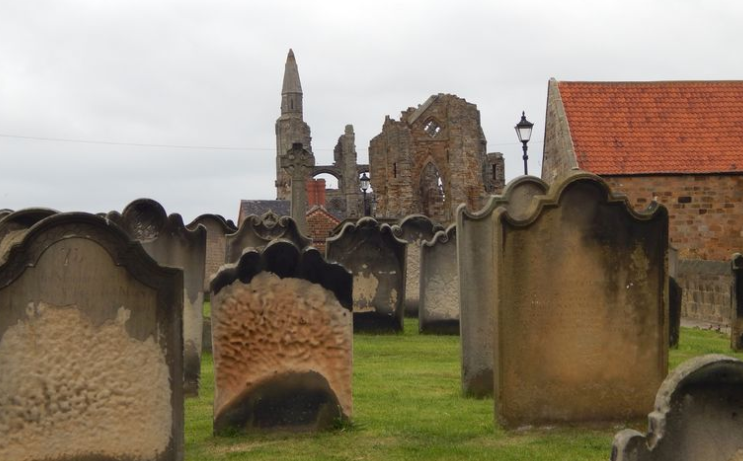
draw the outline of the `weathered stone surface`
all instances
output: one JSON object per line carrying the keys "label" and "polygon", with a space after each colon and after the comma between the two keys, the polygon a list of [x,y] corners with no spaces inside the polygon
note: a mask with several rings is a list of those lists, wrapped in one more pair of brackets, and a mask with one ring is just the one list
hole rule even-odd
{"label": "weathered stone surface", "polygon": [[477,212],[470,212],[463,204],[458,210],[457,233],[457,248],[460,290],[460,326],[462,350],[462,387],[464,394],[479,397],[491,396],[493,392],[492,319],[492,304],[495,294],[495,284],[493,270],[495,258],[495,236],[497,224],[494,220],[493,213],[500,206],[505,206],[514,217],[526,216],[533,197],[546,193],[548,186],[538,178],[529,176],[522,176],[511,181],[504,190],[503,195],[491,197],[485,207]]}
{"label": "weathered stone surface", "polygon": [[717,326],[729,326],[731,321],[734,302],[732,295],[734,280],[734,275],[731,269],[730,261],[712,261],[680,259],[677,265],[677,274],[676,279],[683,291],[681,310],[682,318]]}
{"label": "weathered stone surface", "polygon": [[338,234],[328,239],[326,248],[328,260],[340,263],[353,274],[353,317],[354,331],[394,332],[403,330],[403,317],[405,293],[405,242],[395,237],[390,226],[386,224],[381,224],[373,218],[365,217],[354,223],[350,222],[345,224]]}
{"label": "weathered stone surface", "polygon": [[181,328],[183,277],[179,269],[161,267],[136,243],[117,227],[98,216],[82,213],[64,213],[49,217],[30,228],[22,240],[10,250],[7,261],[0,267],[0,449],[0,459],[19,461],[64,460],[179,461],[183,459],[182,333]]}
{"label": "weathered stone surface", "polygon": [[134,239],[140,242],[149,255],[161,265],[182,268],[184,273],[183,312],[184,369],[184,391],[187,396],[198,396],[201,361],[203,322],[203,283],[205,268],[207,231],[202,225],[191,231],[186,228],[180,215],[176,214],[167,215],[163,207],[156,201],[149,199],[138,199],[126,206],[122,213],[110,212],[106,217],[121,227]]}
{"label": "weathered stone surface", "polygon": [[486,141],[480,122],[480,114],[475,104],[451,94],[436,94],[416,108],[411,107],[402,112],[399,122],[386,116],[381,133],[370,140],[369,151],[371,184],[377,199],[376,217],[397,218],[412,214],[423,214],[443,223],[452,223],[457,205],[465,202],[470,208],[477,209],[488,194],[500,192],[504,184],[502,155],[486,155]]}
{"label": "weathered stone surface", "polygon": [[205,261],[204,292],[209,293],[209,282],[212,276],[217,273],[220,267],[225,264],[226,240],[226,235],[235,233],[238,229],[232,221],[226,219],[220,215],[212,214],[202,214],[196,218],[186,226],[190,230],[196,230],[199,225],[202,225],[206,230],[207,235],[206,240],[206,256]]}
{"label": "weathered stone surface", "polygon": [[28,229],[43,219],[58,213],[57,211],[43,208],[29,208],[7,213],[0,218],[0,262],[4,261],[5,256],[12,245],[18,243],[23,237]]}
{"label": "weathered stone surface", "polygon": [[668,281],[667,274],[668,216],[662,205],[641,215],[630,208],[624,196],[613,196],[602,178],[586,173],[577,173],[551,187],[548,196],[538,197],[530,215],[517,220],[501,207],[493,215],[497,223],[495,262],[496,295],[494,299],[494,392],[497,416],[500,423],[509,426],[597,421],[626,420],[644,414],[651,408],[655,391],[666,375],[668,363]]}
{"label": "weathered stone surface", "polygon": [[420,296],[419,323],[419,332],[424,333],[460,335],[459,323],[459,281],[457,264],[456,231],[456,225],[451,225],[444,231],[437,232],[431,241],[424,242],[421,247]]}
{"label": "weathered stone surface", "polygon": [[268,245],[262,252],[247,250],[237,264],[224,267],[212,281],[212,299],[213,343],[216,385],[214,409],[214,431],[219,433],[229,429],[251,430],[270,429],[308,430],[327,428],[336,421],[350,418],[352,413],[352,347],[353,333],[351,307],[352,275],[340,265],[326,263],[316,249],[310,248],[301,251],[291,242],[279,240]]}
{"label": "weathered stone surface", "polygon": [[429,218],[423,215],[409,215],[402,219],[399,224],[392,227],[395,236],[399,239],[404,240],[408,243],[406,247],[406,283],[405,316],[410,317],[418,317],[420,292],[420,270],[421,244],[427,240],[431,240],[436,232],[443,231],[444,227],[439,224],[435,223]]}
{"label": "weathered stone surface", "polygon": [[291,179],[291,202],[290,206],[292,219],[296,222],[299,229],[302,233],[307,233],[307,224],[306,220],[307,206],[307,197],[306,182],[312,172],[315,165],[315,158],[311,152],[303,147],[302,143],[297,142],[292,144],[292,148],[287,153],[285,157],[280,158],[280,164],[281,168],[287,171]]}
{"label": "weathered stone surface", "polygon": [[634,430],[624,430],[615,435],[611,457],[612,461],[738,461],[743,458],[743,361],[722,355],[708,355],[686,361],[666,378],[657,393],[654,411],[649,414],[649,432],[645,436]]}
{"label": "weathered stone surface", "polygon": [[743,350],[743,255],[737,253],[733,256],[732,263],[732,270],[734,274],[734,282],[732,292],[735,299],[733,304],[731,324],[731,346],[733,350],[738,351]]}
{"label": "weathered stone surface", "polygon": [[241,223],[236,233],[226,235],[226,263],[236,263],[246,248],[263,248],[273,240],[282,239],[291,241],[301,249],[311,245],[311,239],[300,232],[296,222],[290,216],[279,216],[272,212],[267,212],[261,216],[250,215]]}

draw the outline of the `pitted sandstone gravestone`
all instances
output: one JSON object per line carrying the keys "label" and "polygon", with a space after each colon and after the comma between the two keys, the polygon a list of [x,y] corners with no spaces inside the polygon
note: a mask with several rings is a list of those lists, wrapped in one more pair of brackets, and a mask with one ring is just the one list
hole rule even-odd
{"label": "pitted sandstone gravestone", "polygon": [[457,265],[456,226],[451,224],[446,231],[437,232],[431,241],[424,242],[421,247],[420,290],[419,321],[419,332],[425,333],[459,335],[459,307],[459,282]]}
{"label": "pitted sandstone gravestone", "polygon": [[743,361],[723,355],[709,355],[691,359],[681,364],[663,383],[656,396],[654,411],[649,414],[649,432],[645,436],[634,430],[624,430],[615,435],[611,457],[613,461],[743,461],[743,380]]}
{"label": "pitted sandstone gravestone", "polygon": [[12,245],[18,243],[24,236],[28,229],[43,219],[58,213],[56,210],[41,208],[28,208],[5,214],[0,220],[0,263],[4,261],[5,256]]}
{"label": "pitted sandstone gravestone", "polygon": [[586,173],[576,173],[551,187],[548,195],[538,197],[530,215],[516,220],[503,207],[495,211],[496,257],[494,266],[497,295],[494,299],[494,393],[497,418],[505,427],[577,422],[626,420],[645,414],[652,406],[655,391],[667,374],[669,341],[667,274],[668,216],[665,208],[656,204],[651,212],[635,213],[624,196],[614,196],[602,178]]}
{"label": "pitted sandstone gravestone", "polygon": [[183,459],[182,335],[181,331],[182,273],[179,269],[161,267],[136,243],[116,226],[97,216],[83,213],[64,213],[47,218],[32,227],[19,244],[10,250],[6,263],[0,268],[0,459],[18,461],[60,460],[156,461],[179,461]]}
{"label": "pitted sandstone gravestone", "polygon": [[409,215],[402,219],[399,224],[392,227],[395,236],[399,239],[407,242],[406,251],[406,261],[405,316],[410,317],[418,317],[420,297],[420,265],[421,245],[424,241],[431,240],[436,232],[443,231],[444,227],[439,224],[435,223],[427,216],[415,214],[416,215]]}
{"label": "pitted sandstone gravestone", "polygon": [[183,310],[184,372],[184,391],[187,396],[198,396],[201,360],[203,325],[203,286],[206,252],[206,229],[198,226],[194,231],[186,229],[180,214],[167,215],[163,207],[156,201],[149,199],[138,199],[126,206],[122,213],[110,212],[106,217],[121,227],[134,239],[140,242],[149,255],[161,265],[182,268],[184,275]]}
{"label": "pitted sandstone gravestone", "polygon": [[738,351],[743,350],[743,255],[737,253],[732,257],[733,287],[733,295],[735,300],[732,304],[731,333],[731,346],[733,350]]}
{"label": "pitted sandstone gravestone", "polygon": [[548,186],[541,179],[530,176],[522,176],[511,181],[500,196],[491,196],[484,208],[474,213],[467,210],[465,206],[459,206],[457,216],[457,250],[460,290],[460,324],[462,355],[462,388],[464,394],[479,397],[491,396],[493,392],[492,319],[492,302],[495,295],[493,274],[492,270],[496,248],[494,243],[495,233],[494,211],[501,206],[506,207],[514,217],[526,215],[534,197],[546,193]]}
{"label": "pitted sandstone gravestone", "polygon": [[318,251],[312,247],[301,251],[291,242],[280,240],[271,243],[262,251],[247,249],[237,264],[224,267],[212,281],[212,307],[215,378],[214,431],[272,429],[310,430],[328,428],[336,421],[350,419],[352,411],[352,349],[353,333],[351,307],[352,275],[340,265],[326,263]]}
{"label": "pitted sandstone gravestone", "polygon": [[240,225],[238,230],[234,233],[226,235],[226,263],[234,263],[238,261],[246,248],[263,248],[273,240],[281,239],[291,241],[300,248],[311,246],[312,240],[301,233],[296,221],[288,216],[279,216],[271,211],[269,211],[260,216],[250,214]]}
{"label": "pitted sandstone gravestone", "polygon": [[405,242],[396,238],[390,226],[386,224],[381,224],[373,218],[366,217],[354,222],[345,223],[338,234],[328,239],[326,249],[328,260],[340,263],[353,274],[353,321],[354,331],[396,332],[403,330],[403,317],[405,293]]}
{"label": "pitted sandstone gravestone", "polygon": [[204,276],[204,293],[209,292],[209,283],[211,278],[225,262],[226,246],[226,235],[236,232],[237,228],[231,220],[227,220],[223,216],[214,214],[202,214],[187,225],[187,229],[194,231],[201,225],[206,229],[206,256]]}

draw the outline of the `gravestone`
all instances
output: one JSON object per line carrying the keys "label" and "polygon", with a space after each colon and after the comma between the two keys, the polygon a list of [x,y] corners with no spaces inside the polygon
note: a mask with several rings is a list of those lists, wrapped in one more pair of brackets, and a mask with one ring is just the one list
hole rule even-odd
{"label": "gravestone", "polygon": [[97,216],[84,213],[63,213],[47,218],[30,228],[22,240],[10,250],[7,260],[0,268],[0,459],[9,461],[82,460],[128,461],[135,460],[177,461],[183,460],[182,338],[181,333],[182,273],[179,269],[161,267],[135,242],[116,226]]}
{"label": "gravestone", "polygon": [[431,241],[424,242],[421,247],[419,325],[420,333],[459,335],[459,307],[459,281],[457,264],[456,231],[456,225],[451,225],[444,231],[437,232]]}
{"label": "gravestone", "polygon": [[495,295],[494,288],[495,232],[494,211],[500,206],[506,207],[513,216],[525,216],[535,196],[545,194],[549,186],[540,179],[530,176],[522,176],[513,180],[505,187],[502,195],[490,197],[485,207],[477,212],[471,212],[462,204],[457,210],[457,250],[460,290],[460,325],[462,356],[462,389],[464,394],[479,397],[492,396],[493,391],[492,320],[492,303]]}
{"label": "gravestone", "polygon": [[731,334],[731,346],[734,351],[743,351],[743,255],[736,253],[732,259],[733,285],[733,292],[734,302],[732,303]]}
{"label": "gravestone", "polygon": [[203,284],[206,254],[206,228],[199,226],[194,230],[190,230],[185,227],[182,218],[179,214],[167,215],[163,207],[156,201],[149,199],[138,199],[126,206],[122,213],[110,212],[106,217],[121,227],[134,239],[140,242],[149,255],[161,265],[182,268],[184,273],[183,310],[184,373],[184,393],[189,397],[198,395],[201,360],[203,325]]}
{"label": "gravestone", "polygon": [[308,234],[306,215],[307,211],[307,200],[306,181],[312,172],[315,162],[314,156],[308,150],[304,149],[302,143],[293,143],[291,148],[287,153],[287,155],[280,158],[280,167],[288,172],[291,178],[291,216],[297,224],[301,233]]}
{"label": "gravestone", "polygon": [[444,227],[439,224],[435,223],[427,216],[415,214],[404,217],[399,224],[392,227],[394,233],[397,238],[407,242],[406,251],[406,263],[405,316],[410,317],[418,317],[420,297],[420,265],[421,245],[424,241],[431,240],[436,232],[443,231]]}
{"label": "gravestone", "polygon": [[187,229],[194,231],[201,224],[206,230],[206,255],[204,277],[204,292],[209,293],[209,283],[212,275],[214,275],[225,262],[226,246],[226,235],[236,232],[237,228],[231,220],[227,220],[220,215],[212,214],[202,214],[187,225]]}
{"label": "gravestone", "polygon": [[353,274],[353,319],[354,331],[393,332],[402,331],[405,293],[405,250],[406,242],[396,238],[388,224],[381,224],[372,217],[364,217],[355,222],[348,222],[343,226],[338,234],[329,238],[326,245],[327,259],[341,264]]}
{"label": "gravestone", "polygon": [[516,220],[503,208],[496,210],[495,296],[494,301],[494,394],[498,421],[508,427],[596,421],[623,421],[645,414],[652,406],[655,391],[666,375],[668,367],[668,281],[667,274],[668,216],[665,208],[656,204],[652,211],[638,213],[632,210],[625,196],[614,196],[602,178],[586,173],[576,173],[551,186],[548,196],[536,197],[536,205],[528,216]]}
{"label": "gravestone", "polygon": [[10,214],[13,213],[13,210],[9,209],[0,209],[0,219],[1,219]]}
{"label": "gravestone", "polygon": [[683,295],[682,289],[674,277],[669,277],[669,346],[672,348],[678,348],[680,338],[681,316],[681,311]]}
{"label": "gravestone", "polygon": [[352,349],[353,333],[351,307],[352,277],[341,265],[326,263],[317,249],[309,248],[302,251],[290,241],[276,240],[261,251],[248,248],[237,264],[225,266],[212,281],[212,308],[215,379],[214,430],[216,434],[239,430],[312,430],[328,428],[339,421],[349,420],[352,412]]}
{"label": "gravestone", "polygon": [[688,360],[682,364],[667,377],[658,391],[653,412],[649,414],[649,430],[647,436],[628,428],[615,435],[611,457],[613,461],[743,461],[743,369],[743,361],[723,355],[708,355]]}
{"label": "gravestone", "polygon": [[0,264],[4,261],[5,256],[10,247],[20,241],[28,230],[31,227],[43,219],[58,213],[56,210],[41,208],[28,208],[9,213],[0,218]]}
{"label": "gravestone", "polygon": [[296,221],[288,216],[279,216],[271,211],[269,211],[260,216],[250,214],[240,225],[236,232],[226,235],[226,263],[234,263],[238,261],[246,248],[255,248],[259,249],[264,247],[273,240],[282,239],[291,241],[301,249],[311,245],[312,240],[301,233]]}

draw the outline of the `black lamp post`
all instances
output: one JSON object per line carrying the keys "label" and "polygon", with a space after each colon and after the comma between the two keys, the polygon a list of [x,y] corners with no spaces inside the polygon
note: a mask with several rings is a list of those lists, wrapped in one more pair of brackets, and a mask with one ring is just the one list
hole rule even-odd
{"label": "black lamp post", "polygon": [[364,216],[369,216],[367,201],[367,191],[370,185],[370,180],[365,171],[360,178],[360,187],[363,193]]}
{"label": "black lamp post", "polygon": [[521,141],[523,145],[524,174],[528,176],[528,165],[527,144],[529,141],[532,133],[533,123],[529,122],[525,117],[525,113],[526,112],[522,111],[521,119],[515,127],[519,141]]}

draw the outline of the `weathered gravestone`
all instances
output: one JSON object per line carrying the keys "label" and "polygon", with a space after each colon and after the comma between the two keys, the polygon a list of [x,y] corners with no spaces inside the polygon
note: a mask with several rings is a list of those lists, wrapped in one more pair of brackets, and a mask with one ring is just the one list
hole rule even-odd
{"label": "weathered gravestone", "polygon": [[51,209],[39,208],[28,208],[9,213],[0,218],[0,263],[3,261],[10,247],[20,241],[28,230],[31,227],[43,219],[44,219],[59,212]]}
{"label": "weathered gravestone", "polygon": [[261,252],[248,248],[237,264],[224,267],[212,281],[212,310],[215,377],[214,432],[220,433],[238,430],[274,429],[309,430],[328,428],[335,422],[350,418],[352,411],[352,347],[353,333],[351,307],[352,277],[341,265],[326,263],[318,251],[312,247],[301,251],[291,242],[279,240],[271,243]]}
{"label": "weathered gravestone", "polygon": [[186,396],[198,396],[203,332],[203,283],[206,254],[206,228],[198,227],[194,230],[189,230],[184,226],[182,218],[179,214],[167,215],[163,207],[156,201],[149,199],[138,199],[126,206],[122,213],[110,212],[106,217],[121,227],[134,239],[140,242],[149,255],[161,265],[182,268],[184,273],[183,310],[184,373],[184,391]]}
{"label": "weathered gravestone", "polygon": [[410,317],[418,317],[420,297],[420,265],[421,245],[424,241],[431,240],[436,232],[443,231],[444,227],[439,224],[435,223],[429,218],[423,215],[408,215],[401,220],[399,224],[392,227],[395,236],[399,239],[407,242],[406,251],[406,265],[405,312],[405,316]]}
{"label": "weathered gravestone", "polygon": [[131,461],[136,460],[179,461],[183,459],[182,334],[181,330],[182,272],[178,269],[161,267],[135,242],[116,226],[97,216],[84,213],[64,213],[49,217],[33,226],[19,243],[10,250],[7,261],[0,268],[0,459],[10,461],[79,460]]}
{"label": "weathered gravestone", "polygon": [[372,217],[360,218],[356,223],[350,222],[345,224],[338,234],[329,238],[326,245],[327,259],[341,264],[353,273],[353,321],[354,331],[394,332],[402,331],[405,293],[405,252],[406,242],[395,237],[390,226],[386,224],[381,224]]}
{"label": "weathered gravestone", "polygon": [[456,225],[451,225],[444,231],[437,232],[431,241],[424,242],[421,247],[420,262],[420,293],[419,316],[419,332],[424,333],[459,335],[460,330],[459,319],[459,281],[457,264],[456,231]]}
{"label": "weathered gravestone", "polygon": [[10,214],[13,213],[13,210],[9,209],[0,209],[0,219],[1,219]]}
{"label": "weathered gravestone", "polygon": [[288,216],[279,216],[271,211],[269,211],[260,216],[250,214],[240,225],[236,232],[226,235],[226,263],[234,263],[238,261],[246,248],[263,248],[273,240],[282,239],[291,241],[300,248],[304,248],[312,244],[312,240],[301,233],[296,221]]}
{"label": "weathered gravestone", "polygon": [[493,267],[496,249],[494,241],[495,233],[494,211],[499,207],[506,207],[514,217],[525,216],[532,202],[533,197],[546,193],[548,186],[539,177],[523,176],[512,180],[505,188],[502,195],[490,197],[485,207],[479,211],[474,213],[467,210],[465,204],[459,207],[457,213],[457,250],[460,290],[460,325],[462,356],[462,388],[464,394],[479,397],[491,396],[493,392],[492,319],[492,303],[495,295],[494,288]]}
{"label": "weathered gravestone", "polygon": [[683,293],[682,289],[674,277],[669,277],[669,346],[672,348],[678,348],[680,338],[681,312]]}
{"label": "weathered gravestone", "polygon": [[658,391],[653,412],[649,414],[649,431],[646,436],[629,429],[621,431],[615,436],[611,456],[611,461],[743,461],[743,361],[723,355],[708,355],[691,359],[683,363],[667,377]]}
{"label": "weathered gravestone", "polygon": [[226,235],[236,232],[237,228],[231,220],[227,220],[223,216],[214,214],[201,214],[185,227],[192,231],[196,230],[200,224],[206,229],[206,252],[204,278],[204,292],[209,293],[209,283],[211,278],[225,262],[226,246]]}
{"label": "weathered gravestone", "polygon": [[498,421],[506,426],[597,421],[625,420],[645,414],[652,406],[655,391],[666,375],[668,364],[668,307],[667,274],[668,216],[665,207],[656,205],[653,212],[635,213],[624,196],[614,196],[601,178],[587,173],[576,173],[553,185],[547,196],[536,197],[536,206],[527,218],[515,219],[503,207],[495,211],[496,240],[494,318],[494,394]]}
{"label": "weathered gravestone", "polygon": [[743,351],[743,255],[736,253],[732,259],[733,285],[733,292],[734,302],[732,303],[731,334],[731,346],[734,351]]}

